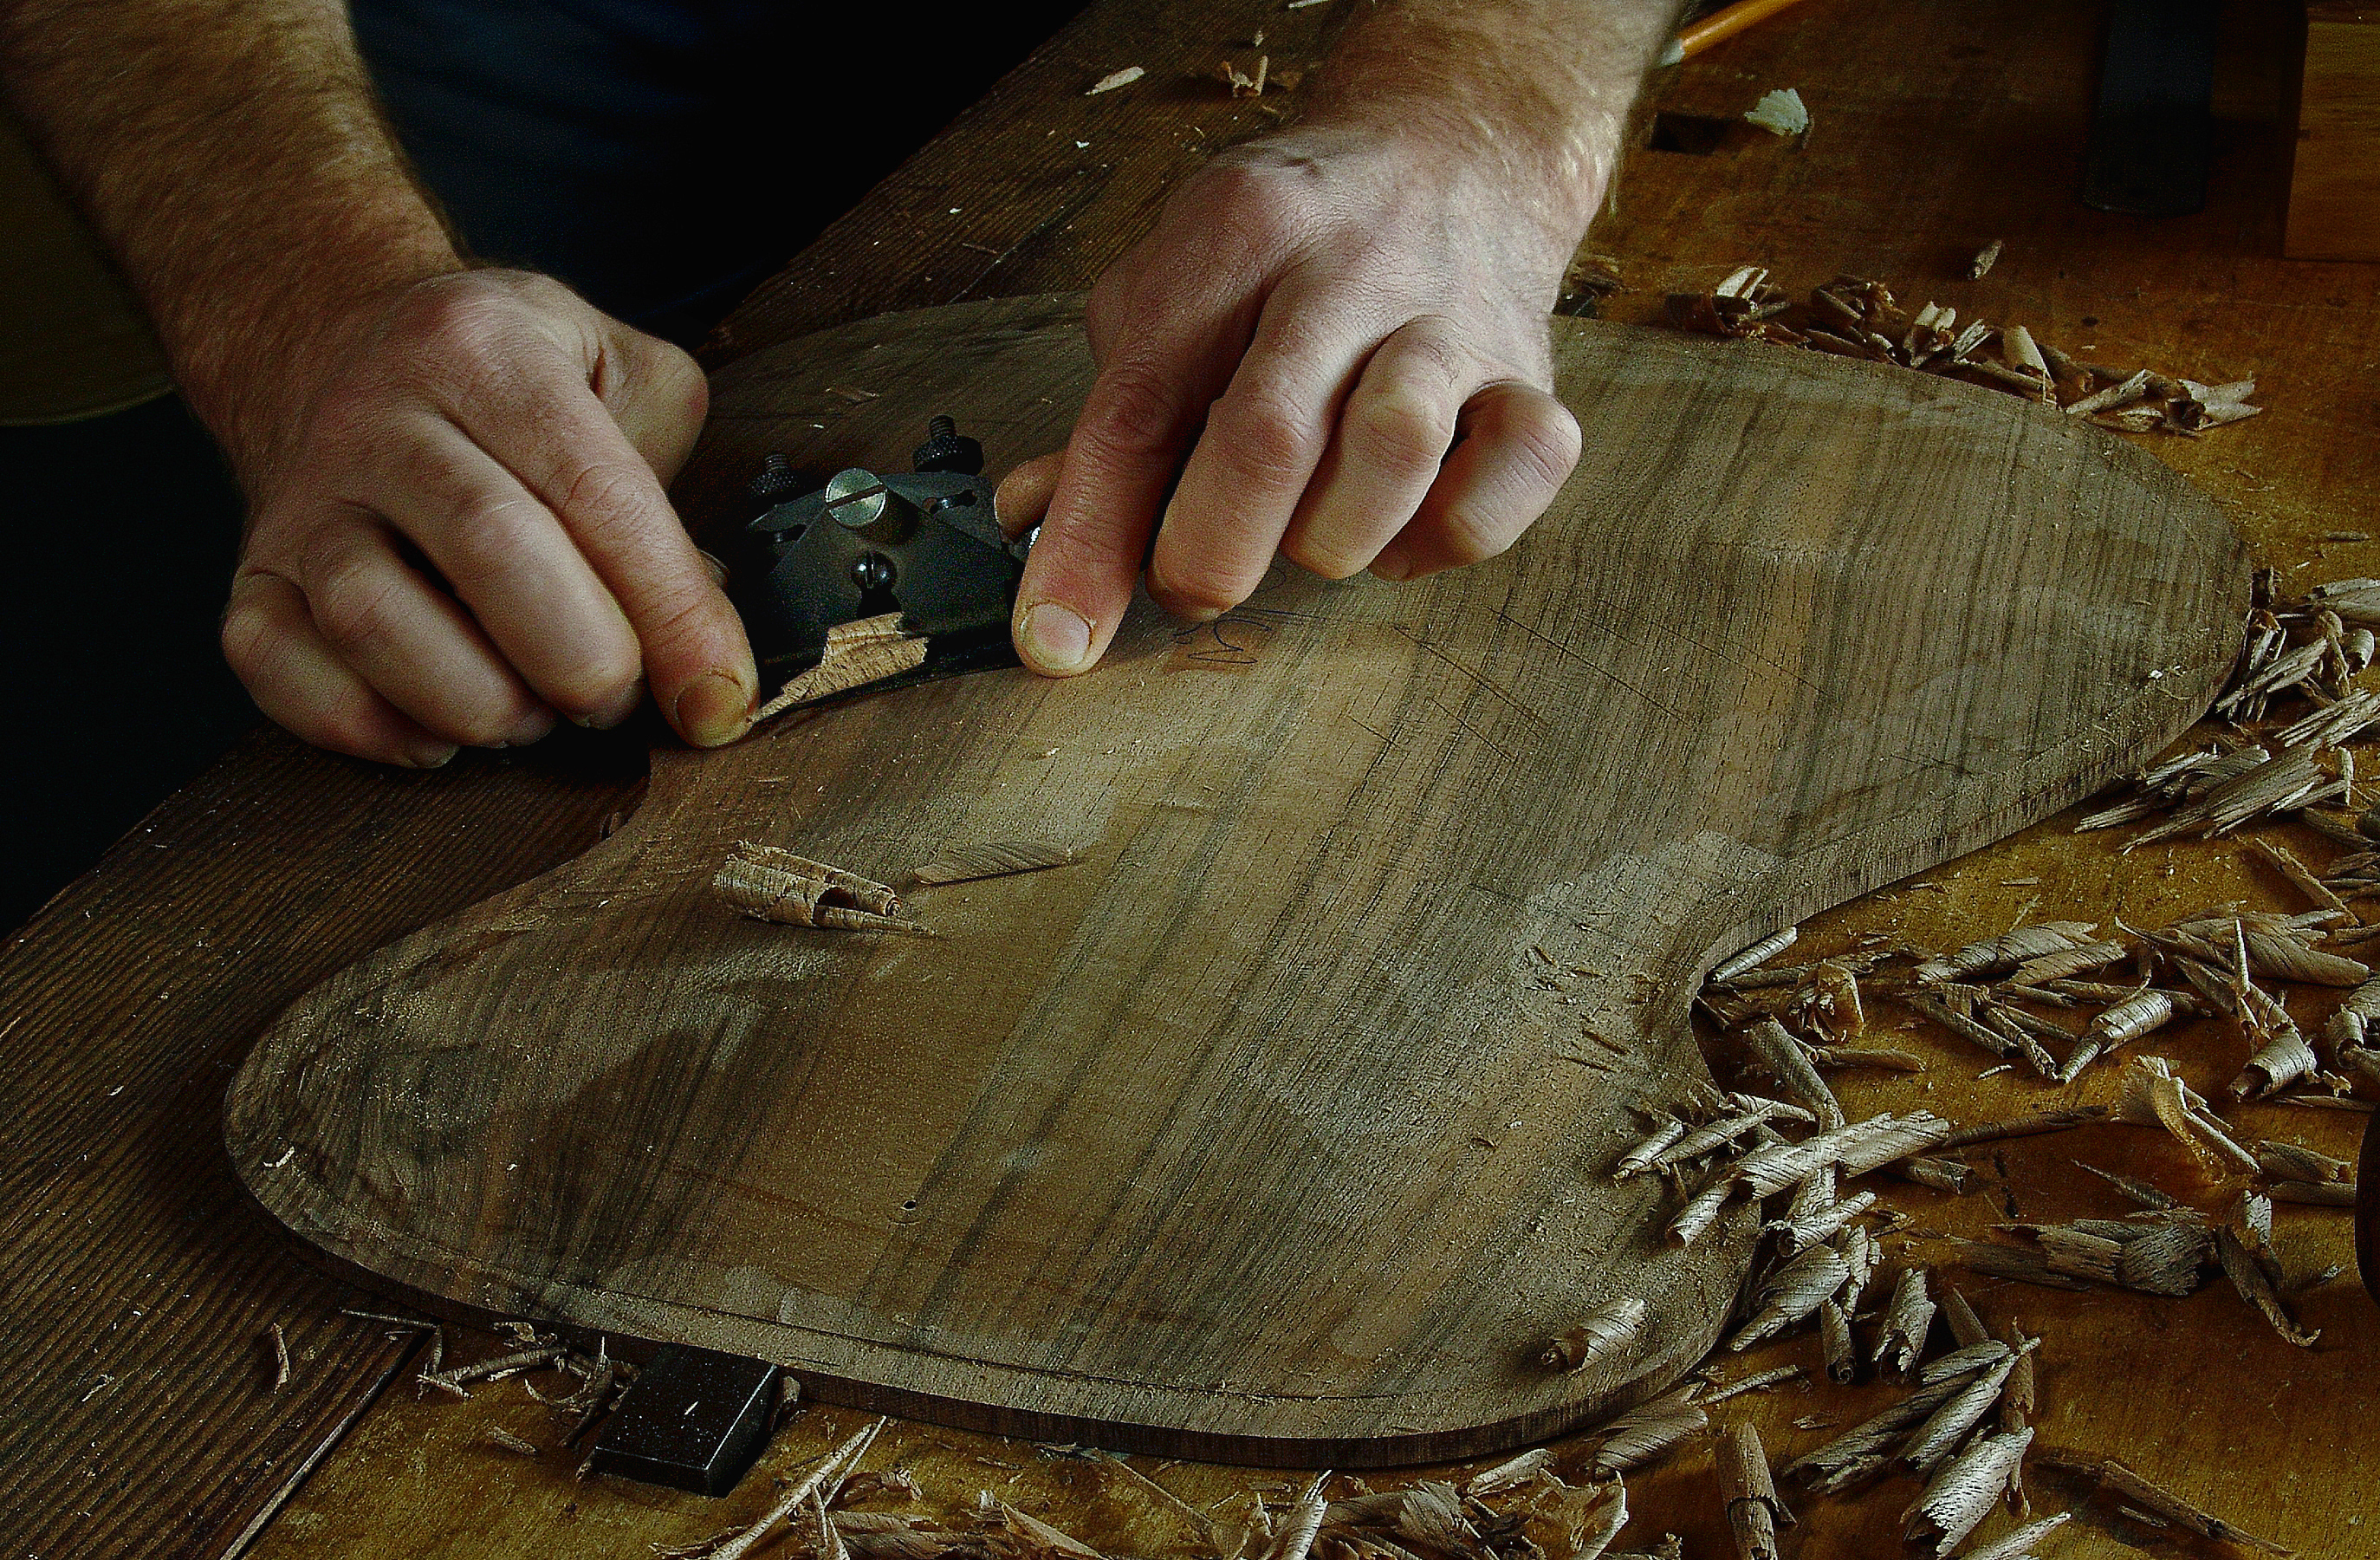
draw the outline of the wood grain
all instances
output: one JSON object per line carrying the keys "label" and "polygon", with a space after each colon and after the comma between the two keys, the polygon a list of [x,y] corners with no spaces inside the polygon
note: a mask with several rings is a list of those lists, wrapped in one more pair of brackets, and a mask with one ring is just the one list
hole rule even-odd
{"label": "wood grain", "polygon": [[[259,733],[116,847],[98,871],[61,895],[11,941],[0,967],[0,1360],[12,1385],[0,1408],[0,1530],[16,1554],[183,1557],[219,1554],[270,1513],[386,1383],[407,1348],[336,1311],[364,1296],[291,1260],[289,1240],[242,1193],[220,1148],[221,1094],[250,1036],[286,999],[279,981],[299,989],[407,927],[458,908],[583,847],[635,774],[614,744],[562,774],[550,763],[467,762],[440,775],[398,776],[307,750],[281,734]],[[264,1333],[283,1323],[297,1364],[291,1385],[275,1395]],[[452,841],[436,871],[419,871],[424,835]],[[527,803],[517,817],[488,804],[499,795]]]}
{"label": "wood grain", "polygon": [[[2070,418],[1930,376],[1583,323],[1560,333],[1561,385],[1591,431],[1586,457],[1552,512],[1506,557],[1408,589],[1280,573],[1240,612],[1195,630],[1136,608],[1098,676],[1052,683],[1010,669],[857,699],[713,755],[660,751],[644,809],[588,857],[345,970],[293,1007],[251,1054],[226,1107],[234,1163],[268,1208],[338,1256],[448,1299],[780,1359],[826,1395],[961,1422],[1189,1455],[1352,1466],[1465,1454],[1548,1434],[1670,1379],[1702,1356],[1735,1297],[1750,1221],[1680,1251],[1658,1185],[1608,1179],[1640,1103],[1674,1106],[1703,1072],[1684,1016],[1698,971],[1739,943],[2058,808],[2169,739],[2212,693],[2235,654],[2245,574],[2229,526],[2165,467]],[[1071,299],[1019,299],[868,321],[744,360],[719,376],[705,469],[743,472],[783,441],[803,469],[888,462],[937,409],[1005,452],[1060,437],[1091,372]],[[735,840],[763,840],[892,883],[954,845],[1049,839],[1082,852],[1076,867],[916,894],[930,941],[766,926],[725,912],[708,884]],[[1647,1342],[1604,1370],[1549,1376],[1528,1358],[1591,1305],[1625,1294],[1652,1305]]]}
{"label": "wood grain", "polygon": [[[28,1080],[0,1134],[0,1159],[57,1222],[110,1227],[58,1286],[39,1280],[45,1256],[12,1256],[0,1350],[11,1371],[0,1533],[43,1556],[221,1553],[246,1522],[223,1525],[228,1471],[310,1459],[362,1403],[371,1410],[257,1539],[258,1560],[644,1552],[647,1541],[689,1542],[765,1505],[765,1487],[723,1503],[571,1477],[567,1454],[534,1465],[476,1443],[491,1421],[541,1437],[546,1415],[513,1386],[467,1403],[370,1392],[386,1367],[382,1329],[326,1329],[299,1378],[339,1395],[337,1414],[302,1420],[249,1375],[254,1330],[336,1303],[283,1236],[264,1253],[218,1237],[217,1085],[265,1012],[395,932],[570,855],[625,794],[631,774],[563,787],[514,762],[428,777],[373,775],[269,737],[237,750],[160,821],[237,818],[237,841],[162,854],[132,841],[0,951],[12,1008],[47,990],[49,1026],[0,1039],[8,1076]],[[1619,256],[1630,290],[1605,304],[1612,318],[1658,320],[1665,288],[1705,285],[1753,258],[1803,286],[1851,268],[2117,361],[2149,362],[2211,380],[2260,372],[2271,412],[2205,439],[2148,445],[2216,497],[2264,560],[2305,579],[2380,572],[2380,547],[2325,536],[2367,523],[2380,457],[2366,392],[2380,342],[2380,268],[2281,260],[2294,58],[2278,7],[2228,3],[2217,79],[2220,144],[2206,213],[2161,224],[2107,217],[2072,201],[2095,74],[2097,8],[2002,0],[1832,0],[1726,43],[1653,84],[1658,109],[1733,118],[1771,84],[1798,86],[1819,123],[1799,146],[1752,132],[1708,157],[1637,150],[1589,247]],[[1281,21],[1276,0],[1167,8],[1095,5],[1054,67],[934,144],[800,257],[735,334],[744,350],[883,308],[951,299],[1011,240],[1024,239],[980,291],[1080,288],[1153,217],[1167,172],[1224,137],[1271,122],[1250,103],[1199,96],[1194,79],[1232,39]],[[2324,1344],[2306,1356],[2276,1342],[2228,1298],[2069,1297],[2012,1287],[1978,1302],[2044,1332],[2046,1436],[2113,1453],[2323,1560],[2369,1555],[2368,1478],[2380,1435],[2331,1406],[2361,1400],[2380,1340],[2380,1314],[2345,1283],[2306,1298]],[[1804,934],[1821,947],[1877,934],[1950,944],[2036,907],[2147,921],[2228,898],[2271,895],[2228,843],[2182,842],[2120,858],[2112,833],[2075,836],[2056,821],[1824,917]],[[1114,1554],[1208,1555],[1194,1526],[1123,1471],[953,1430],[898,1427],[897,1460],[918,1470],[929,1510],[955,1518],[985,1485]],[[2071,1157],[2134,1174],[2171,1172],[2143,1133],[2110,1129],[2011,1145],[2005,1193],[2053,1218],[2111,1210],[2079,1194]],[[1921,1104],[1956,1116],[2033,1108],[2031,1085],[1975,1079],[1955,1043],[1921,1031],[1889,1036],[1934,1063],[1927,1075],[1838,1079],[1853,1113]],[[154,993],[150,976],[203,938],[219,957],[175,1018],[124,1037],[143,1063],[187,1079],[190,1108],[109,1116],[127,1051],[110,1039]],[[1631,1546],[1674,1528],[1696,1555],[1725,1553],[1702,1454],[1631,1480]],[[78,1351],[96,1337],[168,1361],[176,1397],[152,1414],[76,1407],[91,1378]],[[1891,1553],[1909,1486],[1894,1482],[1866,1499],[1801,1506],[1803,1553]],[[1861,1413],[1880,1393],[1826,1387],[1735,1399],[1781,1457],[1822,1437],[1790,1422],[1814,1409]],[[1287,1477],[1143,1461],[1139,1467],[1199,1508],[1242,1509],[1252,1489],[1290,1499]],[[2283,1209],[2281,1243],[2293,1272],[2351,1257],[2338,1213]],[[1094,139],[1101,192],[1080,206],[1032,163],[1051,140]],[[2351,1154],[2355,1118],[2258,1107],[2252,1128]],[[1992,1195],[1958,1200],[1896,1188],[1891,1201],[1946,1229],[1976,1234],[2004,1213]],[[2102,1517],[2063,1530],[2059,1555],[2119,1560],[2155,1540]],[[171,1272],[188,1299],[93,1322],[91,1295],[123,1294],[152,1272]],[[783,1438],[770,1466],[789,1469],[857,1422],[823,1409]],[[138,1137],[142,1174],[72,1174],[75,1143]],[[2213,1026],[2168,1047],[2216,1090],[2239,1059]],[[1081,100],[1081,83],[1134,60],[1178,91]],[[291,923],[236,947],[211,937],[255,901]],[[92,940],[83,910],[138,911],[139,941]],[[1996,236],[2008,252],[1984,283],[1963,281],[1967,258]],[[1799,1339],[1742,1366],[1808,1356]],[[363,882],[377,905],[332,909]]]}

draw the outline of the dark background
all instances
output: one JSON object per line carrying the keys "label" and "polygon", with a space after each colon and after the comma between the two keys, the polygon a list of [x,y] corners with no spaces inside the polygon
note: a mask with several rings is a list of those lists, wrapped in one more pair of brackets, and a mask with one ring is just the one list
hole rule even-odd
{"label": "dark background", "polygon": [[[820,7],[555,0],[539,4],[366,0],[358,30],[392,97],[392,117],[466,238],[484,258],[549,268],[606,307],[686,345],[1075,14],[1081,0],[821,18]],[[260,717],[221,660],[215,634],[237,544],[241,503],[218,453],[176,396],[64,426],[0,429],[0,506],[16,545],[0,591],[0,926],[16,926]]]}

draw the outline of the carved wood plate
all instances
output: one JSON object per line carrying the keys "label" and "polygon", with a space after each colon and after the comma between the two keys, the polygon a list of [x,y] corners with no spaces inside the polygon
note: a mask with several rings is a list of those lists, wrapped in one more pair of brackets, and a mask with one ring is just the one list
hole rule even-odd
{"label": "carved wood plate", "polygon": [[[1138,604],[1101,671],[1070,683],[993,670],[795,713],[724,752],[656,751],[649,799],[625,827],[574,862],[386,948],[298,1001],[253,1051],[226,1105],[231,1155],[265,1206],[330,1253],[446,1300],[781,1360],[819,1396],[1012,1432],[1232,1460],[1363,1465],[1471,1455],[1551,1433],[1657,1389],[1702,1357],[1736,1297],[1754,1231],[1742,1213],[1688,1250],[1666,1244],[1663,1188],[1608,1178],[1641,1104],[1674,1103],[1705,1072],[1686,1022],[1690,993],[1715,957],[1776,927],[1986,842],[2078,798],[2179,734],[2228,672],[2246,597],[2240,544],[2211,504],[2143,450],[2008,396],[1896,369],[1594,323],[1559,323],[1560,373],[1587,451],[1552,513],[1502,558],[1411,586],[1323,582],[1282,567],[1240,612],[1195,630]],[[1072,299],[978,303],[860,323],[747,359],[719,376],[712,427],[681,494],[714,507],[775,447],[816,476],[854,462],[900,469],[930,412],[953,411],[1002,465],[1060,443],[1092,372]],[[773,842],[893,884],[948,847],[1031,838],[1077,848],[1078,866],[912,892],[930,939],[793,929],[738,919],[707,886],[735,841]],[[1596,1302],[1643,1296],[1654,1325],[1606,1370],[1550,1375],[1531,1356]]]}

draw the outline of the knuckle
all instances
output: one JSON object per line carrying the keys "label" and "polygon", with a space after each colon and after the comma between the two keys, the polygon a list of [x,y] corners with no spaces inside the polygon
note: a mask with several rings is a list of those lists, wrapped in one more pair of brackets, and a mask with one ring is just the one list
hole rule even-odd
{"label": "knuckle", "polygon": [[1285,183],[1281,168],[1241,160],[1223,160],[1210,165],[1203,194],[1221,209],[1222,232],[1253,250],[1263,252],[1285,248],[1299,236],[1303,203]]}
{"label": "knuckle", "polygon": [[428,549],[440,558],[442,567],[457,584],[499,581],[534,571],[540,560],[535,528],[521,523],[526,501],[488,497],[457,502],[437,523],[440,545]]}
{"label": "knuckle", "polygon": [[650,470],[638,463],[617,460],[589,461],[559,473],[560,512],[566,518],[577,519],[597,516],[609,517],[634,516],[642,509],[653,479]]}
{"label": "knuckle", "polygon": [[1435,471],[1446,454],[1451,436],[1451,420],[1443,408],[1416,389],[1402,387],[1360,401],[1353,412],[1354,453],[1359,460],[1402,481]]}
{"label": "knuckle", "polygon": [[1178,435],[1181,418],[1178,398],[1172,385],[1155,370],[1144,364],[1124,363],[1101,375],[1097,411],[1086,417],[1081,434],[1099,453],[1125,459],[1137,458],[1165,449]]}
{"label": "knuckle", "polygon": [[227,609],[220,631],[220,645],[226,663],[243,685],[253,689],[274,662],[275,626],[270,614],[254,600],[235,597]]}
{"label": "knuckle", "polygon": [[1563,412],[1547,409],[1509,420],[1498,433],[1509,457],[1516,462],[1526,480],[1548,494],[1567,481],[1579,458],[1582,438],[1574,419]]}
{"label": "knuckle", "polygon": [[415,344],[420,355],[437,352],[474,355],[493,350],[512,331],[519,303],[506,289],[492,286],[474,274],[416,288],[405,296],[396,311],[395,324],[400,337]]}
{"label": "knuckle", "polygon": [[360,558],[346,558],[334,564],[312,579],[307,597],[316,626],[334,649],[350,653],[377,651],[395,640],[401,609],[399,582],[389,573],[369,567]]}
{"label": "knuckle", "polygon": [[568,713],[585,714],[609,708],[630,693],[644,676],[644,664],[636,637],[625,632],[600,635],[600,641],[574,657],[567,665],[554,670],[540,681],[540,690],[552,703]]}
{"label": "knuckle", "polygon": [[1314,442],[1300,410],[1284,393],[1266,385],[1233,392],[1216,407],[1210,421],[1210,434],[1242,478],[1273,488],[1301,484],[1312,468]]}

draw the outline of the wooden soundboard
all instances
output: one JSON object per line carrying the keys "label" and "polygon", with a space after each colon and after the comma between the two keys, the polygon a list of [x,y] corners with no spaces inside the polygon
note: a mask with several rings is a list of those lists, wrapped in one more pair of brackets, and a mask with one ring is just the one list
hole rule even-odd
{"label": "wooden soundboard", "polygon": [[[1503,558],[1414,585],[1320,581],[1282,567],[1240,612],[1194,629],[1137,605],[1099,672],[1067,683],[993,670],[795,713],[722,752],[658,751],[642,809],[580,859],[396,943],[315,988],[255,1047],[226,1105],[231,1156],[266,1207],[330,1253],[450,1302],[781,1360],[818,1396],[999,1431],[1232,1460],[1358,1466],[1471,1455],[1547,1435],[1656,1390],[1702,1357],[1735,1298],[1754,1226],[1743,1212],[1681,1250],[1661,1186],[1608,1176],[1638,1119],[1707,1080],[1686,1019],[1699,973],[1737,945],[2046,816],[2166,743],[2203,709],[2233,663],[2247,586],[2239,541],[2211,504],[2155,458],[2046,408],[1908,371],[1616,325],[1559,321],[1560,383],[1585,432],[1585,456],[1550,514]],[[1061,443],[1092,374],[1073,299],[1026,298],[864,321],[741,360],[718,378],[712,428],[681,492],[715,507],[774,449],[816,476],[851,463],[899,469],[929,413],[953,412],[1002,465]],[[711,874],[740,840],[776,844],[894,884],[953,847],[1028,839],[1076,851],[1075,866],[908,892],[929,937],[797,929],[740,919],[713,896]],[[1534,1356],[1597,1301],[1635,1295],[1654,1323],[1606,1368],[1558,1375]]]}

